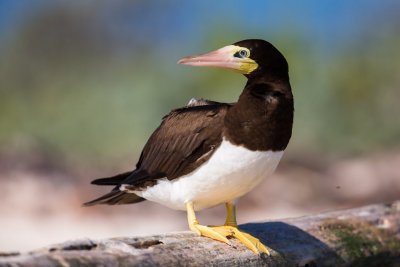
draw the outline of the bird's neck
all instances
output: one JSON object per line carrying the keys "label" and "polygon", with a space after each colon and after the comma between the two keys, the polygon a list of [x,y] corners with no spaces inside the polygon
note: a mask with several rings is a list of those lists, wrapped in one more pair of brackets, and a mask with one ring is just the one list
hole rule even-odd
{"label": "bird's neck", "polygon": [[293,99],[289,81],[280,81],[268,82],[261,80],[249,80],[239,98],[238,102],[230,108],[225,118],[225,127],[224,136],[231,142],[237,145],[242,145],[252,150],[266,151],[267,150],[280,151],[285,149],[291,136],[293,120]]}

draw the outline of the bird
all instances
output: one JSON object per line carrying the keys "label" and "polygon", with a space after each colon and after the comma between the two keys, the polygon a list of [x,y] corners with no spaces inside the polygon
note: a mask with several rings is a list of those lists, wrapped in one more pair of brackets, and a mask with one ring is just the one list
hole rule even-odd
{"label": "bird", "polygon": [[[132,204],[147,200],[153,201],[173,209],[186,211],[189,228],[198,235],[220,241],[232,246],[231,239],[238,241],[258,255],[265,254],[270,255],[267,247],[259,239],[239,229],[236,218],[236,208],[239,198],[252,190],[275,171],[291,138],[294,112],[294,102],[289,77],[288,63],[282,53],[269,42],[261,39],[246,39],[205,54],[181,58],[177,63],[185,65],[223,68],[242,74],[247,78],[247,82],[236,103],[224,103],[202,99],[192,99],[187,106],[174,109],[162,118],[162,122],[150,137],[144,147],[134,170],[111,177],[93,180],[91,184],[115,186],[110,192],[82,205],[89,206],[100,204]],[[227,214],[225,224],[221,226],[206,226],[199,223],[194,212],[225,203]]]}

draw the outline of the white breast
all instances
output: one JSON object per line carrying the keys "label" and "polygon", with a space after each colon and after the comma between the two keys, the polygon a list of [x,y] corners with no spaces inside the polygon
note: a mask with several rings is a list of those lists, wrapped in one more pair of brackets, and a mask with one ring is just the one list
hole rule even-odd
{"label": "white breast", "polygon": [[224,139],[220,146],[207,162],[191,173],[171,181],[165,178],[160,180],[156,185],[147,188],[142,191],[134,191],[132,192],[146,199],[156,202],[174,209],[185,210],[185,201],[192,201],[196,210],[206,209],[235,199],[245,194],[251,190],[274,171],[280,160],[284,151],[275,152],[271,151],[251,151],[241,146],[234,145]]}

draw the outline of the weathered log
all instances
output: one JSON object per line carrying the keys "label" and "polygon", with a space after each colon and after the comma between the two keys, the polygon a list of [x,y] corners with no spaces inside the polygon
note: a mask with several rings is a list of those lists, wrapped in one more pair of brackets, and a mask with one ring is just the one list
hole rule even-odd
{"label": "weathered log", "polygon": [[260,223],[251,223],[239,226],[241,229],[257,237],[268,246],[271,252],[271,256],[257,256],[242,245],[233,240],[234,247],[230,247],[222,243],[206,238],[197,236],[190,232],[183,232],[143,237],[127,237],[95,240],[87,239],[71,241],[51,246],[27,253],[0,253],[0,266],[132,266],[351,266],[400,266],[400,200],[391,204],[383,204],[366,206],[352,209],[329,212],[307,217],[279,221]]}

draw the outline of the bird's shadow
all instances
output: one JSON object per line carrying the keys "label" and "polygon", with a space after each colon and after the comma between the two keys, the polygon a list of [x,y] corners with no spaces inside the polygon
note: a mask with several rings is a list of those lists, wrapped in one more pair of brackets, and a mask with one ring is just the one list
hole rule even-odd
{"label": "bird's shadow", "polygon": [[290,265],[299,266],[336,266],[341,265],[345,262],[339,255],[323,242],[310,234],[295,226],[282,222],[269,222],[265,223],[251,223],[240,225],[239,228],[244,231],[259,239],[263,244],[279,253]]}

